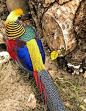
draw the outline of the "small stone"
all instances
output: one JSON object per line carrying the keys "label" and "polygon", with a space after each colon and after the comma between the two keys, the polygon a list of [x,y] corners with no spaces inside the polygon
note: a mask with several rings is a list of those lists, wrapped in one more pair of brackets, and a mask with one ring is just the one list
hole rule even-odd
{"label": "small stone", "polygon": [[31,93],[29,97],[28,102],[29,103],[28,106],[33,109],[36,107],[36,101],[37,101],[34,94]]}
{"label": "small stone", "polygon": [[84,78],[86,78],[86,70],[85,73],[83,75]]}
{"label": "small stone", "polygon": [[86,99],[84,99],[85,104],[86,103]]}
{"label": "small stone", "polygon": [[72,75],[76,74],[74,73],[73,71]]}
{"label": "small stone", "polygon": [[76,71],[76,74],[79,75],[79,71]]}
{"label": "small stone", "polygon": [[79,71],[80,72],[82,73],[83,71],[82,67]]}

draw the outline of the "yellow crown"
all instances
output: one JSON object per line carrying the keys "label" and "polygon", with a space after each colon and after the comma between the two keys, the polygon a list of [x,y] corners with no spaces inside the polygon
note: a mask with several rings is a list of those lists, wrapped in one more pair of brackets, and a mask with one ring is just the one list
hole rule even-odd
{"label": "yellow crown", "polygon": [[23,14],[23,10],[20,8],[18,8],[14,10],[10,12],[10,13],[7,18],[5,22],[4,27],[6,27],[9,22],[15,22],[21,14],[22,16]]}

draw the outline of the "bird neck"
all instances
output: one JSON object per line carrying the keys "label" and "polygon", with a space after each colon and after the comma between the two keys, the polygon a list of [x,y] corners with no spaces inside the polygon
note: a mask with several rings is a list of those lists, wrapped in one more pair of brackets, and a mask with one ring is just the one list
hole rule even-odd
{"label": "bird neck", "polygon": [[25,32],[25,28],[24,24],[23,24],[18,20],[14,22],[9,22],[6,27],[7,38],[10,39],[15,39],[21,37]]}

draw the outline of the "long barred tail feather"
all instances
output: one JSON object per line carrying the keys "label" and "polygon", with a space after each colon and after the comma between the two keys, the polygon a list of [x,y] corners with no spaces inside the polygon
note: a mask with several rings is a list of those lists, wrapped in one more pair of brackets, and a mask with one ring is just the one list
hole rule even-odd
{"label": "long barred tail feather", "polygon": [[48,107],[50,111],[65,111],[64,105],[63,105],[61,100],[55,88],[55,87],[52,82],[49,76],[49,75],[46,70],[44,70],[40,71],[37,75],[38,75],[38,79],[43,83],[41,83],[44,90],[45,88],[44,93],[44,97]]}

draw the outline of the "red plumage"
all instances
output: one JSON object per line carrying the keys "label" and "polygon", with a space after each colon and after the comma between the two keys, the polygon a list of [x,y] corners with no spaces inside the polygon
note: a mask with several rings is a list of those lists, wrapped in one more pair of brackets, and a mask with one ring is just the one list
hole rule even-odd
{"label": "red plumage", "polygon": [[7,50],[12,58],[13,59],[17,61],[19,61],[17,56],[17,52],[18,48],[20,48],[27,43],[18,39],[14,40],[10,40],[6,38],[6,42]]}
{"label": "red plumage", "polygon": [[13,40],[6,39],[6,42],[7,50],[12,58],[13,59],[17,61],[17,56],[15,52],[16,52],[15,49],[14,45],[15,46],[16,46],[16,42],[17,41]]}

